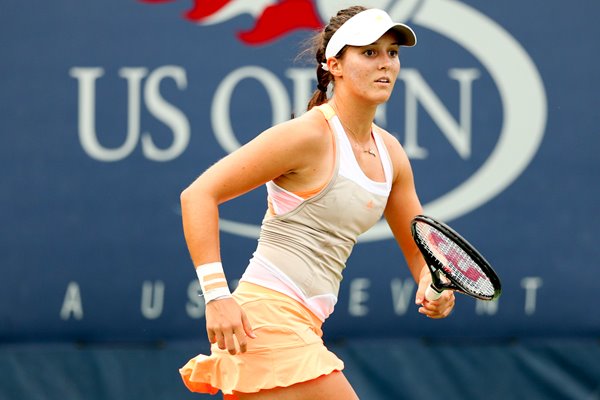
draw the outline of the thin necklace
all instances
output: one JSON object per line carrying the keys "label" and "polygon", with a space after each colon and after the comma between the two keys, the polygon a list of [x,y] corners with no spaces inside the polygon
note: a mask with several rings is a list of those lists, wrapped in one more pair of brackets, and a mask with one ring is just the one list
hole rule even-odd
{"label": "thin necklace", "polygon": [[372,131],[371,131],[369,139],[369,148],[367,149],[361,148],[360,142],[357,138],[356,134],[349,128],[345,126],[339,117],[339,114],[337,110],[337,106],[334,106],[332,103],[331,106],[334,110],[337,115],[338,113],[338,118],[343,128],[351,133],[354,139],[354,141],[356,145],[362,152],[367,153],[373,156],[373,157],[377,157],[377,153],[375,151],[373,147],[371,147],[371,141]]}
{"label": "thin necklace", "polygon": [[373,147],[371,147],[371,140],[372,132],[371,132],[369,140],[369,148],[367,149],[362,148],[356,135],[352,130],[347,127],[345,127],[352,135],[356,144],[362,151],[362,152],[367,153],[373,156],[373,157],[377,157],[377,155]]}

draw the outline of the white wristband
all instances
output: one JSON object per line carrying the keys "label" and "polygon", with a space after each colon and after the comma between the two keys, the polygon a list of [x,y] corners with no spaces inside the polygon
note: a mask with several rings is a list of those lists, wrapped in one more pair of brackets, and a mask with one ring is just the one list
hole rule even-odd
{"label": "white wristband", "polygon": [[212,262],[214,263],[203,264],[196,267],[196,273],[198,277],[200,285],[206,304],[213,300],[219,299],[220,298],[231,297],[231,293],[228,287],[221,262]]}

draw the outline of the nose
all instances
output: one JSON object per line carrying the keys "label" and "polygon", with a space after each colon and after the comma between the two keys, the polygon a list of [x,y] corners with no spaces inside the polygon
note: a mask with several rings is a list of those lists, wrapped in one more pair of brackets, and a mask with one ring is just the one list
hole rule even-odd
{"label": "nose", "polygon": [[383,54],[383,55],[380,61],[380,67],[378,67],[382,70],[386,70],[390,69],[391,65],[392,61],[393,63],[392,57],[391,57],[387,54]]}

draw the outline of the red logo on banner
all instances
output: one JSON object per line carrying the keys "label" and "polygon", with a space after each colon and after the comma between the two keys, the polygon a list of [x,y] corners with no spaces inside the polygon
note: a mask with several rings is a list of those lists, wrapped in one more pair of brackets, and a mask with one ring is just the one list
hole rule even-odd
{"label": "red logo on banner", "polygon": [[[185,14],[185,19],[204,25],[208,25],[220,23],[246,13],[251,15],[256,19],[253,29],[238,32],[237,36],[239,40],[248,45],[262,45],[276,40],[294,31],[305,29],[315,30],[321,28],[323,24],[312,1],[308,0],[255,0],[251,1],[243,0],[195,0],[194,7]],[[139,0],[146,3],[167,3],[175,0]]]}

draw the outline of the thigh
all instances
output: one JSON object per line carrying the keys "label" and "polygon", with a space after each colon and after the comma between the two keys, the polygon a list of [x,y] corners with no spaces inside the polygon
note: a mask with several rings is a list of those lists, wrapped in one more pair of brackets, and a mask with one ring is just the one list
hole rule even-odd
{"label": "thigh", "polygon": [[359,400],[357,396],[349,382],[341,371],[335,371],[330,374],[305,382],[298,383],[287,387],[280,387],[261,391],[257,393],[235,393],[239,400]]}

